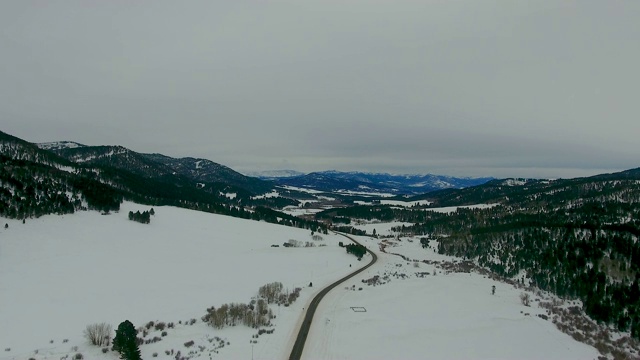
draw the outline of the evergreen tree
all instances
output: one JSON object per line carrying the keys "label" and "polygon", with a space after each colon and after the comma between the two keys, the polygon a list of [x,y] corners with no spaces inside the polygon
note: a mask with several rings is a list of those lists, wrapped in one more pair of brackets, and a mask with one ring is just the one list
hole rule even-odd
{"label": "evergreen tree", "polygon": [[113,340],[112,350],[120,353],[120,358],[123,360],[141,360],[141,357],[137,342],[137,332],[131,321],[126,320],[117,327],[115,338]]}

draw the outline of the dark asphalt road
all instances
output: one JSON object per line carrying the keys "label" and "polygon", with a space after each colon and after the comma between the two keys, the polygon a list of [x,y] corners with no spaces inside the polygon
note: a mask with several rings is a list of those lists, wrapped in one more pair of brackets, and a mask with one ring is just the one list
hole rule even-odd
{"label": "dark asphalt road", "polygon": [[[371,262],[364,267],[342,278],[326,287],[315,296],[311,302],[308,308],[289,358],[291,360],[299,360],[302,355],[304,347],[315,312],[320,302],[327,293],[340,284],[362,272],[374,264],[377,260],[377,256],[367,248],[367,252],[372,256]],[[344,234],[339,234],[346,237],[355,243],[360,245],[362,245],[349,236]]]}

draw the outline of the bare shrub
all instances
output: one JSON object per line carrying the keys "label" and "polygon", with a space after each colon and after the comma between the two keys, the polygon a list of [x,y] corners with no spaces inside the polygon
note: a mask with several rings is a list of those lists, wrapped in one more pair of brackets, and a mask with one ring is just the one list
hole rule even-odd
{"label": "bare shrub", "polygon": [[112,330],[112,325],[104,323],[96,323],[87,325],[83,335],[88,339],[91,344],[95,346],[108,346]]}
{"label": "bare shrub", "polygon": [[263,286],[259,288],[259,299],[254,299],[248,304],[234,303],[228,304],[224,304],[217,308],[211,307],[207,309],[207,314],[201,318],[202,321],[215,328],[220,329],[226,326],[235,326],[240,324],[254,328],[271,325],[271,321],[275,316],[270,308],[268,304],[273,303],[280,305],[288,306],[298,298],[302,288],[296,288],[292,293],[283,292],[283,283],[275,282]]}
{"label": "bare shrub", "polygon": [[303,244],[303,242],[298,240],[292,239],[291,239],[284,243],[283,246],[288,247],[301,247]]}
{"label": "bare shrub", "polygon": [[521,293],[520,296],[521,303],[525,306],[530,306],[530,295],[527,293]]}
{"label": "bare shrub", "polygon": [[159,322],[155,324],[155,330],[160,331],[164,330],[166,326],[167,325],[163,322]]}

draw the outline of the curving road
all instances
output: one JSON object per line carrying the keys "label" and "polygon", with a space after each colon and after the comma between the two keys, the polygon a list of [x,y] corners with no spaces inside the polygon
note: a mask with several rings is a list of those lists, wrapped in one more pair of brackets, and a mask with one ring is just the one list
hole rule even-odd
{"label": "curving road", "polygon": [[[365,266],[331,284],[318,293],[312,300],[307,310],[289,358],[291,360],[299,360],[302,355],[304,347],[310,328],[315,312],[320,302],[327,293],[343,282],[355,276],[373,265],[377,260],[377,255],[368,249],[366,250],[372,257],[371,262]],[[349,239],[356,244],[361,245],[356,240],[345,234],[339,234]]]}

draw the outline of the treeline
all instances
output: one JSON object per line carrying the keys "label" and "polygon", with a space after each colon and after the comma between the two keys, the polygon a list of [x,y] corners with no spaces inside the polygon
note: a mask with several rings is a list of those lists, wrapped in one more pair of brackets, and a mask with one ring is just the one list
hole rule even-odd
{"label": "treeline", "polygon": [[266,197],[268,198],[254,199],[250,199],[252,198],[242,200],[242,204],[246,206],[259,207],[257,206],[272,208],[281,209],[288,206],[297,206],[301,203],[298,201],[293,199],[280,197]]}
{"label": "treeline", "polygon": [[138,211],[135,213],[131,210],[128,215],[129,220],[135,221],[138,222],[145,224],[149,224],[150,222],[150,217],[156,213],[152,207],[149,211],[145,211],[141,213]]}
{"label": "treeline", "polygon": [[354,255],[360,260],[366,253],[367,252],[366,247],[363,246],[358,244],[348,244],[344,246],[347,252]]}
{"label": "treeline", "polygon": [[66,214],[81,210],[91,209],[105,212],[118,210],[123,199],[123,195],[117,190],[91,178],[85,177],[82,173],[78,174],[67,172],[50,166],[23,160],[16,160],[0,155],[0,215],[4,217],[22,219],[42,216],[48,214]]}
{"label": "treeline", "polygon": [[353,235],[360,236],[365,236],[367,235],[366,231],[362,230],[349,226],[334,226],[333,225],[332,230],[339,232],[346,233]]}
{"label": "treeline", "polygon": [[622,331],[631,331],[634,337],[640,338],[640,290],[638,282],[640,278],[640,219],[640,204],[613,201],[599,202],[576,202],[566,209],[552,204],[547,204],[549,211],[531,210],[506,206],[475,210],[463,209],[414,226],[400,227],[393,229],[406,234],[429,235],[439,238],[439,253],[477,260],[478,264],[490,269],[500,275],[512,278],[524,273],[531,284],[569,299],[580,299],[586,312],[594,319],[613,326]]}

